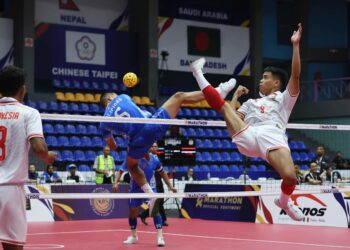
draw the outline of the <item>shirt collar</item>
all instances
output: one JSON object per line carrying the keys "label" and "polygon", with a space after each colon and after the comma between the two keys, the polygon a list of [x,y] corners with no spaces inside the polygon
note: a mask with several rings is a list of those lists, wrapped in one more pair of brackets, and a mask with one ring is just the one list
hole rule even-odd
{"label": "shirt collar", "polygon": [[0,99],[0,103],[8,103],[19,102],[17,100],[11,97],[3,97]]}

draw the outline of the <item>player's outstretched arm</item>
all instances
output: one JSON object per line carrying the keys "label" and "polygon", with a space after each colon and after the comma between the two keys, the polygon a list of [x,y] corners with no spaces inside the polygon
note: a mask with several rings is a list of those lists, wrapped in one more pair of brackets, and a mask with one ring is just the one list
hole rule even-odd
{"label": "player's outstretched arm", "polygon": [[289,80],[288,86],[288,90],[291,95],[298,95],[300,90],[300,78],[301,66],[300,53],[300,49],[299,47],[302,34],[302,26],[299,22],[297,31],[294,31],[292,36],[291,37],[291,41],[293,48],[292,62],[291,69],[291,76]]}
{"label": "player's outstretched arm", "polygon": [[48,148],[44,138],[40,137],[34,137],[30,139],[30,142],[32,150],[37,157],[42,160],[47,164],[51,164],[55,161],[56,157],[56,153],[52,151],[48,151]]}

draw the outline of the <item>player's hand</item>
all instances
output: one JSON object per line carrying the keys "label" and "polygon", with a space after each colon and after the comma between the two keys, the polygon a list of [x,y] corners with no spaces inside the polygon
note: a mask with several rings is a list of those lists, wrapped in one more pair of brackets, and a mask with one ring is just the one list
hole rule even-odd
{"label": "player's hand", "polygon": [[291,41],[293,45],[298,45],[301,39],[302,33],[302,24],[300,23],[299,22],[297,31],[294,31],[292,36],[291,37]]}
{"label": "player's hand", "polygon": [[112,189],[112,191],[116,193],[117,191],[118,193],[118,183],[114,183]]}
{"label": "player's hand", "polygon": [[170,187],[169,190],[174,193],[177,193],[177,189],[173,188],[175,187]]}
{"label": "player's hand", "polygon": [[249,93],[249,89],[248,89],[245,87],[241,85],[240,84],[234,94],[235,96],[239,97],[241,96]]}
{"label": "player's hand", "polygon": [[48,151],[48,156],[46,162],[49,166],[50,165],[53,164],[56,159],[57,155],[56,152],[52,151]]}

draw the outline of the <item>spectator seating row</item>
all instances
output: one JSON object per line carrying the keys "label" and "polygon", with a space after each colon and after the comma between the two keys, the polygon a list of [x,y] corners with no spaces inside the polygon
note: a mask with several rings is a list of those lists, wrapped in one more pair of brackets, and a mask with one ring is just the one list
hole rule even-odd
{"label": "spectator seating row", "polygon": [[204,151],[206,152],[197,152],[196,155],[196,162],[243,162],[243,155],[237,152],[208,152]]}
{"label": "spectator seating row", "polygon": [[92,81],[94,82],[85,81],[81,81],[75,80],[71,81],[66,79],[63,80],[59,79],[54,79],[52,82],[53,86],[58,90],[88,90],[96,92],[106,92],[110,91],[115,92],[127,91],[127,89],[123,84],[119,84],[112,82],[109,83],[105,82],[100,82]]}
{"label": "spectator seating row", "polygon": [[[211,165],[208,165],[204,164],[202,165],[197,165],[192,167],[195,173],[196,172],[200,172],[198,171],[207,172],[223,171],[226,172],[237,172],[245,170],[256,172],[257,171],[266,171],[266,166],[262,164],[258,165],[252,165],[247,169],[242,165],[237,165],[233,164],[229,165],[224,164],[220,165],[215,164]],[[165,166],[164,169],[165,171],[170,172],[174,171],[179,172],[187,172],[189,166]]]}
{"label": "spectator seating row", "polygon": [[[106,145],[102,138],[99,136],[90,137],[88,136],[84,136],[80,137],[74,136],[69,137],[65,136],[57,136],[48,135],[50,136],[46,136],[46,141],[48,145],[48,146],[56,148],[57,147],[67,147],[65,148],[71,147],[92,148],[98,147],[102,147]],[[127,145],[127,140],[120,137],[116,137],[116,140],[118,147],[125,148]]]}
{"label": "spectator seating row", "polygon": [[[100,151],[96,153],[95,151],[91,150],[84,151],[80,150],[70,151],[72,150],[64,150],[62,151],[55,151],[57,154],[57,161],[62,162],[60,161],[67,162],[94,162],[97,155],[99,155],[104,154]],[[115,151],[111,151],[111,154],[116,162],[122,162],[124,158],[125,159],[126,155],[126,151],[121,151],[117,152]]]}

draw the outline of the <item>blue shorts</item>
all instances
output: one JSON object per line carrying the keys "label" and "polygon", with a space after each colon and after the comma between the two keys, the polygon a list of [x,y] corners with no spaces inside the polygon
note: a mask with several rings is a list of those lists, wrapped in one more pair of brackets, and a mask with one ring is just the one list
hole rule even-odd
{"label": "blue shorts", "polygon": [[[141,199],[129,199],[129,207],[136,208],[140,207],[143,203],[146,203],[150,200],[148,199],[143,199],[139,198]],[[134,189],[130,190],[129,189],[129,193],[144,193],[141,189],[133,190]],[[153,191],[154,192],[156,193],[156,191],[154,188]]]}
{"label": "blue shorts", "polygon": [[[170,125],[154,124],[145,124],[142,128],[130,141],[128,151],[128,156],[135,159],[140,159],[144,157],[151,147],[155,141],[162,139],[168,129],[169,129]],[[163,108],[159,108],[156,113],[151,118],[167,119],[171,119],[171,118],[167,111]]]}

